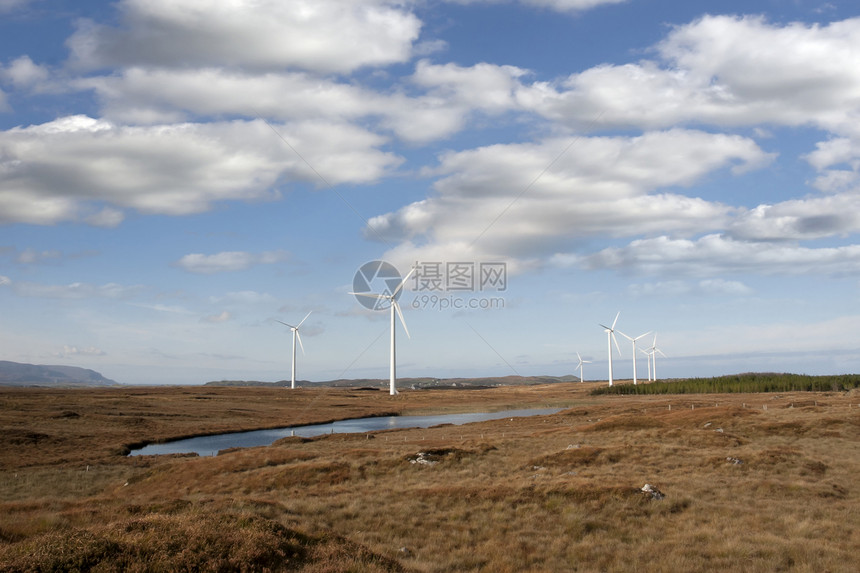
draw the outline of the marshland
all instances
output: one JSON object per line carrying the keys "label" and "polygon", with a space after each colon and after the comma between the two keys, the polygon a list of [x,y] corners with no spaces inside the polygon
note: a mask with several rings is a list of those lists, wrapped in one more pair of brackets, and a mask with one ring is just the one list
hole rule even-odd
{"label": "marshland", "polygon": [[[601,384],[559,383],[469,390],[404,391],[394,397],[383,391],[342,388],[174,387],[79,389],[0,388],[0,571],[94,570],[381,571],[853,571],[860,542],[860,395],[855,391],[631,395],[591,394]],[[223,451],[216,456],[126,456],[133,447],[182,437],[323,422],[368,416],[450,413],[560,407],[557,414],[502,419],[470,424],[280,439],[271,446]]]}

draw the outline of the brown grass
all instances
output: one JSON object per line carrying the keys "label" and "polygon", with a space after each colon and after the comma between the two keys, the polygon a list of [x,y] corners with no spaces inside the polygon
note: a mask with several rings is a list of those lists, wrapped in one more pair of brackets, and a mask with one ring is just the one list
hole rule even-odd
{"label": "brown grass", "polygon": [[[860,412],[857,395],[734,395],[699,397],[587,396],[588,383],[472,391],[403,392],[400,396],[342,390],[163,388],[125,390],[0,391],[0,571],[56,570],[387,571],[852,571],[860,540],[860,497],[856,477],[860,468]],[[439,411],[557,405],[571,407],[553,416],[496,420],[477,424],[281,440],[274,446],[231,451],[207,458],[180,456],[128,458],[119,454],[130,444],[229,429],[249,429],[387,412],[430,412],[437,403]],[[639,491],[648,482],[667,496],[657,501]]]}

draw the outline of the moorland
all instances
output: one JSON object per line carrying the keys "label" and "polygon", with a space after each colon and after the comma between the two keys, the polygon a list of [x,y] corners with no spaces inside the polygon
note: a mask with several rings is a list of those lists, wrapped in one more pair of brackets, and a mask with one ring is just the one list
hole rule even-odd
{"label": "moorland", "polygon": [[[561,383],[468,390],[405,391],[393,397],[382,391],[350,388],[158,387],[64,389],[0,388],[0,571],[421,571],[855,571],[860,532],[860,400],[857,391],[627,395],[591,395],[598,384]],[[271,446],[225,451],[216,456],[126,456],[131,447],[178,437],[321,422],[372,415],[449,413],[553,406],[565,408],[554,415],[495,420],[467,425],[282,439]]]}

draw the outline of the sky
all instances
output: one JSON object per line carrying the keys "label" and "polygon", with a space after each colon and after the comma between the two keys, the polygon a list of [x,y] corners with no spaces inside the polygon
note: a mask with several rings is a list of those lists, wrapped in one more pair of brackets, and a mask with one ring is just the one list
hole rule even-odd
{"label": "sky", "polygon": [[[711,376],[753,371],[837,374],[860,372],[860,9],[848,0],[651,1],[643,0],[134,0],[104,1],[0,0],[0,361],[81,366],[125,384],[198,384],[214,380],[284,380],[290,377],[290,328],[302,319],[298,379],[388,378],[389,314],[350,292],[381,291],[410,273],[398,298],[410,336],[397,324],[398,377],[576,375],[580,354],[586,379],[607,379],[607,336],[600,324],[612,324],[647,348],[657,343],[657,377]],[[633,377],[632,344],[619,334],[613,360],[616,380]],[[638,352],[638,377],[647,378],[646,357]]]}

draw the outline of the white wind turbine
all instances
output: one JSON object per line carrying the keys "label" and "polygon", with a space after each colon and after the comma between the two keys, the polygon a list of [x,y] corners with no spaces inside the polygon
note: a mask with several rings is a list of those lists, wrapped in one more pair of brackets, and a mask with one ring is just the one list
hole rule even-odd
{"label": "white wind turbine", "polygon": [[276,319],[280,323],[290,328],[293,334],[292,343],[292,356],[291,379],[291,388],[295,389],[296,373],[296,341],[298,341],[304,356],[304,351],[299,332],[301,326],[310,315],[312,311],[311,310],[298,324],[294,326]]}
{"label": "white wind turbine", "polygon": [[615,326],[620,315],[620,310],[614,320],[611,327],[600,324],[604,329],[607,334],[608,360],[609,382],[609,386],[613,386],[613,368],[611,348],[613,340],[617,350],[621,354],[620,348],[618,345],[615,335]]}
{"label": "white wind turbine", "polygon": [[648,368],[648,382],[652,381],[651,356],[650,350],[648,349],[640,349],[640,352],[644,354],[646,356]]}
{"label": "white wind turbine", "polygon": [[[631,341],[632,345],[633,367],[633,381],[634,385],[638,385],[637,374],[637,364],[636,345],[636,341],[642,338],[648,334],[650,334],[650,331],[640,335],[634,338],[624,333],[619,331],[619,333],[626,338]],[[650,373],[650,366],[649,368],[649,375]]]}
{"label": "white wind turbine", "polygon": [[653,379],[656,383],[657,378],[656,369],[656,354],[658,353],[666,357],[662,350],[659,349],[656,344],[657,334],[655,333],[652,345],[648,350],[649,355],[653,364]]}
{"label": "white wind turbine", "polygon": [[591,361],[583,360],[579,353],[577,351],[577,355],[579,362],[577,368],[574,370],[579,370],[580,372],[580,382],[583,383],[584,374],[583,371],[583,364],[586,363],[591,363]]}
{"label": "white wind turbine", "polygon": [[410,271],[390,294],[368,293],[359,293],[351,292],[350,294],[361,296],[366,296],[376,298],[380,300],[389,301],[390,307],[390,395],[397,395],[396,384],[396,354],[395,331],[396,333],[395,311],[399,317],[407,336],[411,338],[408,331],[400,306],[397,301],[397,297],[400,291],[415,269],[414,267]]}

